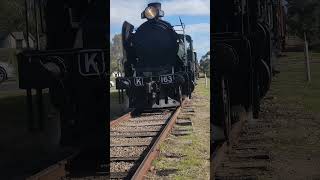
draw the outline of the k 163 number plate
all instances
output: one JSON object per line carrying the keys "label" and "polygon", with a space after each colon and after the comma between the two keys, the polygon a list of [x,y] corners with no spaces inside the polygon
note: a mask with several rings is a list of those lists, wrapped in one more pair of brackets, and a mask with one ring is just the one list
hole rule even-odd
{"label": "k 163 number plate", "polygon": [[162,75],[161,77],[160,75],[160,80],[162,84],[168,84],[173,83],[173,75]]}

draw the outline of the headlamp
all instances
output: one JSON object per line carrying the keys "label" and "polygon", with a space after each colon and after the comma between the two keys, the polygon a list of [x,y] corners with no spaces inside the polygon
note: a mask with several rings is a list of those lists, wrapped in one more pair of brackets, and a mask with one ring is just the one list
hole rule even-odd
{"label": "headlamp", "polygon": [[145,7],[145,10],[141,13],[141,17],[142,19],[147,18],[149,20],[156,19],[160,18],[164,16],[164,11],[161,10],[161,4],[159,3],[150,3],[146,9]]}
{"label": "headlamp", "polygon": [[150,6],[146,8],[144,12],[145,17],[150,20],[150,19],[154,19],[158,14],[158,9],[157,9],[154,7],[152,6]]}

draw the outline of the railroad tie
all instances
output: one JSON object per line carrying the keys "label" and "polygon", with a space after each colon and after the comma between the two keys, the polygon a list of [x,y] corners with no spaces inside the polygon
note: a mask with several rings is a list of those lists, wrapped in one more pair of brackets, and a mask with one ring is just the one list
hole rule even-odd
{"label": "railroad tie", "polygon": [[192,121],[189,119],[178,119],[176,122],[177,125],[186,126],[192,126]]}
{"label": "railroad tie", "polygon": [[136,133],[124,134],[126,133],[122,134],[110,134],[110,137],[117,138],[126,138],[141,137],[154,137],[158,135],[158,132],[145,132],[143,133]]}
{"label": "railroad tie", "polygon": [[111,172],[110,175],[110,179],[125,179],[128,175],[128,173],[126,172]]}
{"label": "railroad tie", "polygon": [[195,113],[194,109],[192,108],[184,108],[180,111],[183,113]]}
{"label": "railroad tie", "polygon": [[[190,117],[186,117],[186,114],[184,113],[181,114],[183,115],[180,115],[176,121],[176,123],[172,131],[172,134],[176,136],[181,136],[190,135],[192,132],[193,131],[192,126],[192,119],[191,121]],[[193,109],[192,110],[194,113]]]}
{"label": "railroad tie", "polygon": [[110,157],[110,161],[136,161],[140,159],[140,157]]}
{"label": "railroad tie", "polygon": [[110,147],[124,147],[139,146],[149,146],[150,144],[150,142],[137,142],[135,143],[120,143],[110,144]]}
{"label": "railroad tie", "polygon": [[130,123],[122,125],[123,126],[132,127],[147,126],[161,126],[167,124],[164,122],[160,122],[162,123],[132,123],[128,124]]}
{"label": "railroad tie", "polygon": [[248,175],[242,176],[238,176],[234,175],[236,176],[228,175],[230,176],[217,176],[216,175],[215,180],[256,180],[259,178],[256,176],[252,176]]}

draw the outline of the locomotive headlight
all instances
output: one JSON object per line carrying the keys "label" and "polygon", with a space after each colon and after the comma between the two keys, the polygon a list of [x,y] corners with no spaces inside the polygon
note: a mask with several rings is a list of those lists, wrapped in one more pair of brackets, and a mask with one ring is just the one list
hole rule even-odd
{"label": "locomotive headlight", "polygon": [[158,14],[158,10],[154,7],[150,6],[146,8],[144,12],[145,17],[148,19],[154,19]]}

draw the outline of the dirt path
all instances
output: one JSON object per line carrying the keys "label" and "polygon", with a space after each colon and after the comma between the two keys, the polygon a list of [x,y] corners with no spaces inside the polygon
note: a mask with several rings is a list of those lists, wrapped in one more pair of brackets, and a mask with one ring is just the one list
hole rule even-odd
{"label": "dirt path", "polygon": [[320,111],[320,65],[318,64],[320,55],[319,53],[312,53],[311,70],[312,80],[311,84],[306,83],[304,56],[302,52],[300,53],[287,53],[279,59],[278,65],[281,72],[278,76],[274,78],[270,92],[267,95],[273,98],[263,102],[263,110],[261,120],[271,120],[273,126],[272,130],[265,134],[265,136],[272,138],[272,159],[271,164],[272,172],[268,173],[275,179],[300,179],[320,179],[320,117],[317,115]]}
{"label": "dirt path", "polygon": [[304,68],[303,53],[295,52],[293,53],[287,53],[282,57],[278,59],[278,67],[281,73],[274,78],[269,92],[262,102],[261,107],[262,112],[259,119],[253,119],[247,122],[239,139],[238,143],[224,159],[222,165],[217,169],[216,179],[225,179],[230,176],[236,179],[251,179],[304,180],[313,180],[320,179],[320,116],[318,115],[320,111],[320,68],[320,54],[314,53],[311,61],[312,77],[312,84],[307,84]]}
{"label": "dirt path", "polygon": [[[263,110],[261,120],[272,121],[272,129],[264,134],[265,137],[272,139],[271,148],[271,171],[267,174],[273,179],[296,180],[309,179],[320,179],[320,121],[311,114],[313,113],[308,113],[302,105],[298,103],[294,104],[281,102],[278,101],[279,97],[275,96],[272,99],[263,103]],[[273,95],[273,92],[269,93]]]}
{"label": "dirt path", "polygon": [[320,121],[311,112],[307,112],[301,103],[291,103],[282,101],[272,89],[262,103],[262,111],[259,119],[253,119],[248,121],[244,127],[238,142],[224,159],[221,165],[217,168],[216,180],[228,179],[267,179],[271,180],[275,179],[282,180],[311,180],[320,179]]}

